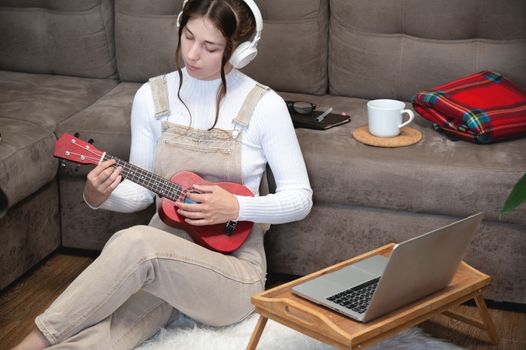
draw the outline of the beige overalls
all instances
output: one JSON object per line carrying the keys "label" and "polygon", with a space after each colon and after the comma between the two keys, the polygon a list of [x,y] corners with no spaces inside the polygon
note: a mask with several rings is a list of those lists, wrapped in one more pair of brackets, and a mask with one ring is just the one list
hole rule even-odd
{"label": "beige overalls", "polygon": [[[253,311],[249,296],[264,289],[266,270],[266,264],[263,244],[264,226],[256,224],[244,245],[232,254],[224,255],[199,246],[191,241],[185,232],[166,226],[156,214],[148,226],[135,226],[115,233],[107,243],[98,258],[83,272],[70,285],[36,321],[37,326],[54,345],[52,349],[131,349],[144,341],[176,317],[179,311],[198,321],[215,326],[228,325],[244,319]],[[208,131],[185,127],[162,121],[162,132],[154,165],[154,171],[164,177],[169,178],[178,171],[187,170],[195,172],[207,180],[241,182],[241,148],[242,128],[238,127],[231,131],[216,129]],[[235,121],[235,125],[248,126],[254,107],[267,89],[257,85],[245,101]]]}

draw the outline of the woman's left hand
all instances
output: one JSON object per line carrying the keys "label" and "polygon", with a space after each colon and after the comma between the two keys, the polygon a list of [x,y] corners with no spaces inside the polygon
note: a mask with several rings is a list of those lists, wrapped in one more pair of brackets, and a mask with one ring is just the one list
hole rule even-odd
{"label": "woman's left hand", "polygon": [[195,185],[192,187],[200,193],[188,192],[188,198],[197,203],[191,203],[177,202],[175,203],[178,208],[177,212],[186,218],[185,222],[191,225],[200,226],[210,225],[224,223],[238,218],[239,214],[239,204],[235,196],[231,193],[217,185]]}

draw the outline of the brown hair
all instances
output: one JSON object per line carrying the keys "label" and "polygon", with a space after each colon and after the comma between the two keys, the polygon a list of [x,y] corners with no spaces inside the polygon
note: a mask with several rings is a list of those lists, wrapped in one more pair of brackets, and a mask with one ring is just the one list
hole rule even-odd
{"label": "brown hair", "polygon": [[221,72],[221,78],[222,84],[217,94],[216,105],[216,113],[214,123],[209,130],[214,128],[218,120],[220,104],[227,92],[227,88],[224,67],[229,60],[235,48],[241,43],[245,41],[249,41],[255,33],[256,28],[254,16],[251,10],[245,2],[241,0],[188,0],[184,6],[180,19],[178,36],[179,40],[177,46],[175,55],[176,65],[180,80],[177,96],[191,115],[189,109],[180,96],[180,92],[183,81],[180,58],[180,43],[183,30],[190,18],[199,17],[205,17],[210,20],[223,35],[226,40],[226,44],[222,59]]}

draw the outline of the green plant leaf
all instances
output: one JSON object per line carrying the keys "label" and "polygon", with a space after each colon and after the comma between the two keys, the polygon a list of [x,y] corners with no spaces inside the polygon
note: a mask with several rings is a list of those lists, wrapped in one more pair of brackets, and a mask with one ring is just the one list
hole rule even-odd
{"label": "green plant leaf", "polygon": [[526,172],[519,180],[515,185],[505,202],[503,207],[501,211],[501,215],[505,213],[509,212],[520,205],[526,201]]}

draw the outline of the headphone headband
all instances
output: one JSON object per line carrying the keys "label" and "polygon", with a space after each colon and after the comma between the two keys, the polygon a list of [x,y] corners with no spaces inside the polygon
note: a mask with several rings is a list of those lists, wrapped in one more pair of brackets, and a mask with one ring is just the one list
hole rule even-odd
{"label": "headphone headband", "polygon": [[261,33],[263,29],[263,21],[261,13],[258,7],[254,1],[252,0],[243,0],[248,6],[250,8],[255,19],[256,25],[256,33],[252,42],[254,46],[258,43],[261,37]]}
{"label": "headphone headband", "polygon": [[[232,55],[230,61],[234,67],[241,68],[245,66],[256,56],[257,52],[257,45],[260,39],[263,28],[263,21],[261,13],[257,5],[254,0],[242,0],[250,9],[254,17],[256,26],[256,32],[253,39],[250,41],[244,42],[239,44],[237,48]],[[186,4],[189,0],[183,0],[183,8],[179,14],[177,18],[177,27],[180,28],[180,23],[184,8]]]}

